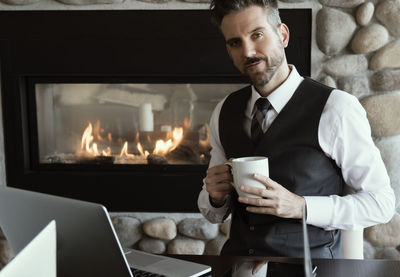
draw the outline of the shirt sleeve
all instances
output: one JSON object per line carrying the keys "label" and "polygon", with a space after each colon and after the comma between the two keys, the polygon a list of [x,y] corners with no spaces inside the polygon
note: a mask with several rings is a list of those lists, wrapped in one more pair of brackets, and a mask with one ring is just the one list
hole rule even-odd
{"label": "shirt sleeve", "polygon": [[[224,221],[228,216],[230,214],[231,206],[230,196],[228,195],[224,205],[217,208],[211,205],[209,195],[206,189],[205,183],[203,179],[203,186],[198,198],[198,207],[200,211],[206,219],[213,223],[220,223]],[[219,139],[219,116],[222,106],[222,105],[226,98],[217,104],[217,105],[212,114],[210,121],[210,133],[211,157],[209,165],[209,168],[218,165],[225,163],[226,161],[225,153]]]}
{"label": "shirt sleeve", "polygon": [[388,222],[394,214],[395,200],[394,194],[390,184],[390,180],[379,151],[372,140],[370,126],[365,111],[359,102],[357,98],[343,91],[334,90],[331,94],[321,116],[318,134],[319,142],[321,147],[328,157],[332,158],[341,169],[342,175],[346,184],[345,191],[353,193],[342,196],[335,195],[327,196],[306,196],[307,212],[307,223],[329,230],[336,229],[357,230],[381,223]]}

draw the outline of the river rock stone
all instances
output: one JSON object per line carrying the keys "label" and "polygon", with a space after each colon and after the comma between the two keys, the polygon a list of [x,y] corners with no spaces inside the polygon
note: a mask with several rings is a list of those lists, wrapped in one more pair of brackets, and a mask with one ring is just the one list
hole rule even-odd
{"label": "river rock stone", "polygon": [[326,62],[325,66],[325,70],[327,73],[336,77],[352,75],[363,72],[367,71],[368,67],[368,61],[364,55],[342,55],[344,56],[339,56],[330,60]]}
{"label": "river rock stone", "polygon": [[373,74],[370,80],[371,88],[377,91],[395,91],[400,90],[400,70],[396,69],[397,70],[387,70],[379,71]]}
{"label": "river rock stone", "polygon": [[231,220],[228,220],[226,221],[220,225],[220,231],[224,234],[229,237],[231,222]]}
{"label": "river rock stone", "polygon": [[350,76],[348,77],[344,77],[339,79],[338,82],[338,88],[345,91],[350,93],[360,99],[370,94],[369,91],[370,91],[369,86],[369,81],[367,77],[365,76]]}
{"label": "river rock stone", "polygon": [[222,248],[228,238],[225,235],[221,234],[214,239],[210,240],[206,243],[205,248],[204,255],[220,255]]}
{"label": "river rock stone", "polygon": [[378,70],[392,68],[399,68],[400,66],[400,40],[398,40],[390,43],[383,48],[376,52],[374,56],[371,58],[370,65],[370,69],[374,70]]}
{"label": "river rock stone", "polygon": [[363,251],[364,259],[374,259],[375,257],[375,253],[376,251],[374,247],[366,240],[364,240],[363,243]]}
{"label": "river rock stone", "polygon": [[0,268],[3,268],[14,256],[13,252],[11,249],[7,240],[0,240]]}
{"label": "river rock stone", "polygon": [[385,27],[379,24],[374,23],[360,29],[355,35],[351,43],[351,47],[354,52],[359,54],[372,52],[380,48],[385,45],[388,41],[389,37],[389,33]]}
{"label": "river rock stone", "polygon": [[377,251],[374,258],[377,259],[385,259],[396,260],[400,260],[400,253],[396,248],[392,247],[386,247],[388,248],[384,248]]}
{"label": "river rock stone", "polygon": [[6,239],[5,238],[4,234],[1,228],[0,229],[0,240],[2,239]]}
{"label": "river rock stone", "polygon": [[156,218],[145,222],[142,227],[143,227],[143,229],[144,233],[151,237],[156,238],[170,240],[176,237],[177,233],[177,230],[175,222],[171,219],[167,218]]}
{"label": "river rock stone", "polygon": [[350,8],[355,7],[359,5],[365,1],[363,0],[319,0],[320,3],[326,6],[336,7],[345,8]]}
{"label": "river rock stone", "polygon": [[40,0],[0,0],[0,2],[2,2],[9,5],[28,5],[40,2]]}
{"label": "river rock stone", "polygon": [[371,2],[367,2],[361,5],[360,5],[356,12],[356,19],[358,24],[362,26],[364,26],[368,24],[371,20],[373,16],[375,8],[373,3]]}
{"label": "river rock stone", "polygon": [[319,10],[317,14],[316,21],[317,34],[316,35],[317,44],[320,50],[327,55],[333,55],[338,53],[346,47],[351,40],[353,34],[356,29],[356,24],[354,18],[350,15],[341,11],[335,9],[329,8],[324,8]]}
{"label": "river rock stone", "polygon": [[319,79],[319,82],[325,85],[330,87],[334,88],[338,87],[336,85],[336,81],[330,76],[328,75],[326,76],[325,76]]}
{"label": "river rock stone", "polygon": [[71,5],[85,5],[102,4],[119,4],[124,2],[124,0],[55,0],[57,1],[64,4]]}
{"label": "river rock stone", "polygon": [[375,137],[380,137],[395,136],[400,134],[400,120],[395,120],[400,118],[400,95],[396,94],[388,94],[384,95],[376,95],[370,96],[365,98],[360,101],[367,113],[367,115],[372,131],[372,135]]}
{"label": "river rock stone", "polygon": [[117,216],[112,218],[112,222],[118,237],[122,246],[127,248],[131,247],[138,241],[142,238],[141,222],[137,219],[132,217],[124,216]]}
{"label": "river rock stone", "polygon": [[178,225],[178,229],[180,234],[186,235],[186,236],[199,239],[207,239],[205,240],[212,239],[216,237],[217,237],[219,231],[218,228],[218,224],[213,224],[204,218],[189,218],[182,220]]}
{"label": "river rock stone", "polygon": [[376,8],[375,16],[377,17],[379,21],[383,23],[387,28],[391,34],[397,37],[400,37],[400,0],[387,0],[385,1],[381,1],[381,2]]}
{"label": "river rock stone", "polygon": [[298,3],[308,1],[310,0],[280,0],[280,2],[293,3]]}
{"label": "river rock stone", "polygon": [[142,2],[156,3],[156,4],[169,2],[171,0],[136,0]]}
{"label": "river rock stone", "polygon": [[184,2],[199,3],[208,3],[212,1],[210,0],[183,0]]}
{"label": "river rock stone", "polygon": [[380,151],[381,155],[389,176],[392,189],[394,190],[396,201],[396,210],[400,212],[400,151],[400,135],[396,136],[385,137],[379,138],[374,140],[375,144]]}
{"label": "river rock stone", "polygon": [[389,223],[383,224],[379,224],[365,229],[365,237],[373,246],[380,247],[394,247],[400,245],[400,216],[397,212]]}
{"label": "river rock stone", "polygon": [[170,254],[177,254],[196,255],[202,255],[204,252],[205,246],[205,242],[201,240],[192,239],[188,238],[178,238],[173,240],[168,244],[167,253]]}
{"label": "river rock stone", "polygon": [[166,244],[163,240],[151,238],[143,238],[139,243],[139,249],[146,252],[156,254],[161,254],[165,253],[166,249]]}

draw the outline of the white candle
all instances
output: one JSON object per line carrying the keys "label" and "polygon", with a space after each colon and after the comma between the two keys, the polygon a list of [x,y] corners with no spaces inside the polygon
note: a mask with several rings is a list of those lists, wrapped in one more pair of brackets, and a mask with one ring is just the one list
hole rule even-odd
{"label": "white candle", "polygon": [[139,110],[139,130],[149,132],[154,131],[154,125],[153,118],[152,107],[151,103],[144,103],[140,105]]}

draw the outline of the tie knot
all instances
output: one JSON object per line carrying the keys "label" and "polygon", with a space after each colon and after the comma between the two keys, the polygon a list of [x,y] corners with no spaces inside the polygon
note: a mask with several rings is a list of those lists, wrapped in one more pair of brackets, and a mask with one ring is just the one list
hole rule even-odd
{"label": "tie knot", "polygon": [[270,103],[267,98],[262,98],[262,97],[258,99],[257,99],[255,103],[256,106],[259,111],[267,111],[269,108],[271,104]]}

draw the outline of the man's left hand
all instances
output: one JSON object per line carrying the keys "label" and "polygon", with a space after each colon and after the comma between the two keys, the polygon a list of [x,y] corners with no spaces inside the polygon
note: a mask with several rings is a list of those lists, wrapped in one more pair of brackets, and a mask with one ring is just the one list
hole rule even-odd
{"label": "man's left hand", "polygon": [[263,184],[266,188],[259,188],[243,185],[239,188],[244,192],[260,196],[263,198],[238,197],[238,201],[242,203],[251,205],[245,209],[249,212],[260,214],[269,214],[285,218],[291,218],[302,219],[302,210],[305,205],[306,207],[306,202],[304,198],[291,192],[278,183],[267,177],[255,173],[252,177]]}

